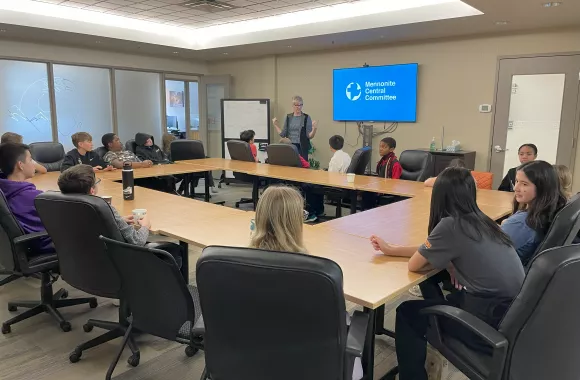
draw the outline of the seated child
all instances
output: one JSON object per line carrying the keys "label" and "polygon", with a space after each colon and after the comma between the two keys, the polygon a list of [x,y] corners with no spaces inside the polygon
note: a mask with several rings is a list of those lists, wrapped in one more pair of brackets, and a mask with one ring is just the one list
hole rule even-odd
{"label": "seated child", "polygon": [[[524,164],[528,162],[533,161],[537,158],[538,150],[536,145],[529,143],[521,145],[518,151],[518,157],[521,164]],[[514,188],[516,181],[516,173],[517,167],[513,167],[515,168],[511,168],[503,179],[498,189],[499,191],[514,192]]]}
{"label": "seated child", "polygon": [[[3,192],[12,213],[25,233],[44,232],[45,228],[35,208],[34,199],[43,192],[36,189],[35,185],[27,181],[34,176],[35,168],[28,146],[20,143],[4,143],[0,145],[0,168],[2,172],[0,175],[0,190]],[[32,254],[46,254],[55,252],[52,240],[48,237],[33,240],[31,244],[33,249]]]}
{"label": "seated child", "polygon": [[[177,265],[181,268],[182,260],[182,255],[181,248],[176,244],[163,242],[151,243],[146,242],[149,236],[151,225],[149,215],[145,214],[140,220],[134,220],[134,215],[125,216],[121,216],[115,208],[110,205],[115,221],[125,241],[125,242],[139,246],[147,246],[164,250],[174,256]],[[78,194],[97,195],[100,179],[97,179],[94,172],[90,166],[82,164],[70,168],[61,173],[58,179],[58,184],[59,188],[63,194]],[[134,228],[137,224],[141,228]]]}
{"label": "seated child", "polygon": [[91,166],[95,172],[101,170],[106,171],[115,170],[113,166],[106,163],[97,153],[93,152],[92,136],[88,133],[84,132],[78,132],[71,135],[72,143],[76,147],[67,153],[61,165],[61,173],[67,169],[76,165],[83,164]]}
{"label": "seated child", "polygon": [[[1,136],[0,143],[5,144],[3,143],[8,143],[23,144],[23,137],[20,135],[16,133],[12,132],[6,132]],[[39,164],[33,160],[32,161],[35,167],[35,172],[37,173],[44,174],[48,172],[48,170],[43,165]]]}
{"label": "seated child", "polygon": [[[344,138],[339,135],[334,135],[329,140],[330,149],[333,155],[329,163],[328,171],[331,172],[346,173],[350,165],[351,161],[350,155],[342,150],[344,143]],[[324,215],[324,194],[315,190],[320,187],[308,184],[304,184],[302,188],[305,194],[306,201],[309,214],[305,222],[313,222],[317,220],[319,216]]]}
{"label": "seated child", "polygon": [[138,133],[135,135],[136,151],[136,155],[142,160],[148,160],[152,161],[154,165],[161,164],[167,164],[171,163],[166,154],[159,146],[155,145],[153,136],[149,134],[143,133]]}
{"label": "seated child", "polygon": [[240,133],[240,140],[243,141],[247,142],[249,145],[253,155],[256,162],[260,162],[258,160],[257,153],[257,149],[255,145],[254,144],[255,132],[252,130],[246,130]]}
{"label": "seated child", "polygon": [[[299,155],[299,157],[301,164],[303,168],[310,168],[310,166],[309,162]],[[284,144],[293,145],[292,141],[288,138],[281,138],[279,142],[280,144]]]}
{"label": "seated child", "polygon": [[568,167],[564,165],[554,165],[559,178],[560,187],[567,200],[572,196],[572,175]]}
{"label": "seated child", "polygon": [[[402,172],[402,167],[398,161],[394,151],[396,147],[396,140],[390,136],[382,139],[379,145],[379,153],[381,158],[377,164],[376,172],[380,178],[400,179]],[[377,206],[379,198],[378,194],[370,192],[362,192],[362,209],[365,210],[373,208]]]}
{"label": "seated child", "polygon": [[[255,220],[255,228],[253,231],[249,245],[250,248],[297,253],[309,253],[304,245],[303,236],[303,230],[304,200],[298,191],[290,187],[284,186],[271,186],[265,190],[260,198],[256,209]],[[357,380],[361,379],[363,374],[360,358],[356,358],[354,367],[352,380]],[[351,317],[347,315],[347,322]]]}

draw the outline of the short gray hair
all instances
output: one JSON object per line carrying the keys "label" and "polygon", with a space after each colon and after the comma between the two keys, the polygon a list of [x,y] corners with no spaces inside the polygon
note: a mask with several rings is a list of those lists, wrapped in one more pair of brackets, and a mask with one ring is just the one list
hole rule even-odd
{"label": "short gray hair", "polygon": [[298,102],[303,104],[303,98],[301,96],[295,95],[294,97],[293,95],[292,102]]}

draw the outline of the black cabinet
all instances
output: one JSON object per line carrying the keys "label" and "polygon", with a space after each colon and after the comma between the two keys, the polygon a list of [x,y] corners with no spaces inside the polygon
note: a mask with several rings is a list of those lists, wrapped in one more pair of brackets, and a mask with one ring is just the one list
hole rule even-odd
{"label": "black cabinet", "polygon": [[433,171],[430,177],[436,177],[440,173],[446,168],[447,168],[452,160],[458,158],[463,160],[467,169],[474,170],[476,151],[459,151],[455,152],[437,151],[431,151],[427,149],[419,149],[417,150],[428,151],[432,154],[433,158]]}

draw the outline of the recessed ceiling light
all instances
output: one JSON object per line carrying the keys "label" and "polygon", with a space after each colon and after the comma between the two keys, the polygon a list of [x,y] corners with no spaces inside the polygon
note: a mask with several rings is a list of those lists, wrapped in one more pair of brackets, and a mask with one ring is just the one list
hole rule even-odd
{"label": "recessed ceiling light", "polygon": [[5,33],[3,32],[7,32],[7,30],[5,29],[0,29],[0,32]]}
{"label": "recessed ceiling light", "polygon": [[228,55],[230,53],[225,52],[221,53],[224,55]]}
{"label": "recessed ceiling light", "polygon": [[548,3],[543,3],[543,7],[548,8],[555,7],[557,7],[563,4],[560,2],[546,2]]}
{"label": "recessed ceiling light", "polygon": [[292,45],[287,45],[287,48],[292,48]]}
{"label": "recessed ceiling light", "polygon": [[496,20],[495,25],[506,25],[510,22],[508,21],[497,21]]}
{"label": "recessed ceiling light", "polygon": [[179,54],[179,52],[178,51],[174,51],[173,54]]}
{"label": "recessed ceiling light", "polygon": [[94,42],[97,44],[100,44],[101,42],[102,41],[98,40]]}

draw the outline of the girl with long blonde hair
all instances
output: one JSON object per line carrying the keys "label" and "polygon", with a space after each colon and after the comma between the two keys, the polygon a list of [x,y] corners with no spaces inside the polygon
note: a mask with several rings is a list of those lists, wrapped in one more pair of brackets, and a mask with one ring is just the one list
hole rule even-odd
{"label": "girl with long blonde hair", "polygon": [[284,186],[271,186],[262,195],[257,206],[255,220],[255,229],[252,235],[249,247],[277,251],[282,251],[300,253],[307,253],[303,240],[304,200],[300,193],[293,188]]}

